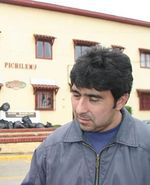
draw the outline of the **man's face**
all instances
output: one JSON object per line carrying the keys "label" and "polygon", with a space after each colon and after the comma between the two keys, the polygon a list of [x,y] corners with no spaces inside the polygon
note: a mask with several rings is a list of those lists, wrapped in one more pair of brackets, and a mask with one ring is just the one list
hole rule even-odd
{"label": "man's face", "polygon": [[85,131],[105,131],[115,127],[120,123],[122,116],[120,110],[124,105],[125,103],[125,99],[124,101],[120,100],[119,99],[115,105],[114,100],[114,99],[111,93],[112,92],[108,90],[106,91],[98,91],[94,89],[81,88],[77,88],[74,84],[72,87],[72,96],[71,98],[74,115],[80,125],[80,128]]}

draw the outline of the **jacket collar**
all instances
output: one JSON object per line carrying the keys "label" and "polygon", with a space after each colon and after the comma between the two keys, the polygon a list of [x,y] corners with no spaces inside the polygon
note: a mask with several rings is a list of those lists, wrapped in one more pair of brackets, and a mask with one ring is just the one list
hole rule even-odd
{"label": "jacket collar", "polygon": [[64,142],[78,142],[83,141],[82,135],[83,133],[79,126],[78,122],[75,120],[74,120],[69,124],[71,124],[70,127],[67,132],[64,138]]}
{"label": "jacket collar", "polygon": [[121,124],[116,137],[115,140],[118,144],[119,143],[130,146],[137,147],[138,145],[137,140],[136,131],[135,120],[125,108],[124,107],[121,111],[123,116]]}
{"label": "jacket collar", "polygon": [[[135,126],[134,122],[135,122],[134,118],[130,115],[126,109],[124,109],[126,108],[122,109],[122,113],[123,117],[121,124],[116,137],[114,141],[115,142],[126,145],[131,146],[138,147],[137,140],[135,132]],[[64,139],[64,142],[79,142],[83,141],[83,133],[80,128],[78,123],[75,119],[73,122],[72,120],[70,127],[67,132]]]}

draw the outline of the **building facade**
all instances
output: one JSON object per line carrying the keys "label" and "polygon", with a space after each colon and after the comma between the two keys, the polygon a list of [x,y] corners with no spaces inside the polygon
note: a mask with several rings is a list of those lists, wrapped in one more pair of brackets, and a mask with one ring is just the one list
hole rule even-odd
{"label": "building facade", "polygon": [[120,49],[130,57],[132,63],[134,79],[133,89],[131,93],[130,99],[127,105],[131,107],[133,116],[146,120],[150,120],[150,87],[149,83],[150,77],[150,22],[143,21],[105,14],[84,10],[55,5],[46,3],[28,0],[0,0],[0,88],[0,103],[9,102],[10,106],[10,110],[5,115],[5,119],[19,119],[24,115],[30,115],[34,122],[41,122],[45,124],[48,122],[60,125],[72,119],[72,111],[70,99],[69,73],[75,61],[75,58],[82,54],[87,47],[98,44],[108,47],[114,47]]}

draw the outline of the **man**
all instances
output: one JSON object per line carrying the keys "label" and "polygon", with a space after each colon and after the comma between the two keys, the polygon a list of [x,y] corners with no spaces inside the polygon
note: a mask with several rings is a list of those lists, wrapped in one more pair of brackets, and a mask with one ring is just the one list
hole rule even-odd
{"label": "man", "polygon": [[132,74],[132,69],[129,57],[121,52],[120,51],[96,46],[97,47],[93,47],[77,60],[71,72],[71,89],[72,95],[71,99],[74,115],[74,120],[59,128],[44,141],[35,151],[32,159],[30,171],[22,183],[22,185],[150,185],[150,127],[142,122],[132,117],[124,107],[129,97],[131,91],[133,79]]}

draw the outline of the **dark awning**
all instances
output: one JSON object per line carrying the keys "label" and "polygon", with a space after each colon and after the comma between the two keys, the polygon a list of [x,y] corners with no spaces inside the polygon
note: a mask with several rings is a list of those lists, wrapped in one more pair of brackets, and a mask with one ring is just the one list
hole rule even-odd
{"label": "dark awning", "polygon": [[100,43],[97,42],[84,40],[80,40],[74,39],[73,41],[75,45],[83,45],[90,46],[94,46]]}
{"label": "dark awning", "polygon": [[150,93],[150,89],[137,89],[138,96],[139,96],[143,93],[148,93],[149,94]]}
{"label": "dark awning", "polygon": [[38,79],[40,80],[34,79],[32,79],[31,82],[32,86],[34,90],[34,94],[37,90],[54,90],[55,92],[56,94],[59,88],[53,80],[42,80]]}
{"label": "dark awning", "polygon": [[35,34],[34,35],[35,39],[38,39],[36,40],[40,39],[49,41],[53,44],[55,37],[47,35]]}

